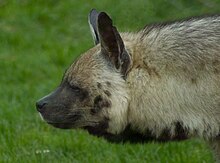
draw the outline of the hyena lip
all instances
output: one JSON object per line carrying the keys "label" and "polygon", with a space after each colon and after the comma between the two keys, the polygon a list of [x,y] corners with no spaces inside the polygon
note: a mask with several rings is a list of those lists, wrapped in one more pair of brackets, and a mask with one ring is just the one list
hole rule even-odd
{"label": "hyena lip", "polygon": [[82,115],[73,115],[64,117],[60,118],[62,117],[58,118],[61,120],[56,119],[58,120],[51,120],[55,118],[55,117],[51,119],[51,117],[46,117],[48,116],[44,114],[40,114],[40,117],[49,124],[57,128],[66,129],[77,128],[76,123],[77,125],[77,122],[81,116]]}
{"label": "hyena lip", "polygon": [[44,119],[41,113],[39,113],[39,117],[40,116],[42,121],[44,121]]}

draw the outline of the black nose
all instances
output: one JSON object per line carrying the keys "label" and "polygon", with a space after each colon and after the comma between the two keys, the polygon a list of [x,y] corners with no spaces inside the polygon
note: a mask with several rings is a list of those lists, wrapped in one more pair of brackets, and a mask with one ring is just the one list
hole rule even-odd
{"label": "black nose", "polygon": [[43,101],[39,100],[41,101],[36,102],[36,107],[38,112],[42,113],[44,109],[44,107],[47,103]]}

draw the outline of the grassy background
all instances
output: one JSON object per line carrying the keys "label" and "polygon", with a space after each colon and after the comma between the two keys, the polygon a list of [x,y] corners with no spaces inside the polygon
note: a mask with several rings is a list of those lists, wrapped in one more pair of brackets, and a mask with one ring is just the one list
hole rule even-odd
{"label": "grassy background", "polygon": [[[111,144],[102,139],[96,138],[81,130],[61,130],[53,128],[42,121],[41,120],[35,108],[35,101],[48,93],[58,85],[64,71],[73,60],[80,54],[93,46],[92,38],[90,34],[87,22],[87,14],[93,8],[108,12],[113,19],[119,30],[124,31],[134,31],[142,28],[145,24],[153,22],[177,19],[195,15],[220,12],[220,0],[193,0],[180,0],[177,2],[174,0],[140,0],[133,1],[119,0],[94,0],[96,1],[76,0],[0,0],[0,162],[54,162],[145,162],[171,162],[175,163],[188,162],[186,163],[214,162],[211,153],[204,142],[200,140],[191,140],[178,143],[174,142],[165,144],[152,143],[146,144],[137,144],[133,145],[129,144]],[[46,153],[42,152],[46,149]]]}

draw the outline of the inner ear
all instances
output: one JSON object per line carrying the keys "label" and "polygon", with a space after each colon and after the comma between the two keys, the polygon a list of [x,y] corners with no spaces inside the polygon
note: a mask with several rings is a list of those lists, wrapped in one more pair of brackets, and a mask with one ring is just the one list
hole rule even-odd
{"label": "inner ear", "polygon": [[115,34],[115,30],[118,30],[112,25],[112,21],[110,18],[106,13],[102,12],[101,12],[98,17],[98,27],[99,35],[101,43],[101,50],[103,53],[108,55],[111,61],[116,67],[118,70],[119,66],[119,58],[118,60],[119,49],[116,38]]}
{"label": "inner ear", "polygon": [[107,55],[112,63],[115,67],[116,69],[120,70],[123,76],[126,76],[127,73],[131,64],[131,60],[130,56],[127,52],[125,48],[124,43],[117,29],[113,24],[111,19],[106,13],[102,12],[98,15],[97,24],[98,22],[98,31],[101,44],[101,52],[105,55]]}

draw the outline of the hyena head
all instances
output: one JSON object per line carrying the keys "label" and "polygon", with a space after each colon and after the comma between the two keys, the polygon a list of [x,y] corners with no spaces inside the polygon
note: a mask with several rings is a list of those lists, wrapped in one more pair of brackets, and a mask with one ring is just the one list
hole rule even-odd
{"label": "hyena head", "polygon": [[118,134],[124,130],[127,124],[127,117],[129,93],[126,84],[126,76],[131,66],[131,61],[130,56],[126,50],[121,37],[116,28],[112,25],[112,21],[106,13],[92,10],[89,15],[89,22],[90,26],[96,46],[85,53],[77,60],[73,63],[65,73],[62,81],[56,90],[39,100],[36,104],[37,109],[47,123],[59,128],[82,128],[86,129],[91,133],[100,136],[104,136],[109,134],[114,135]]}

